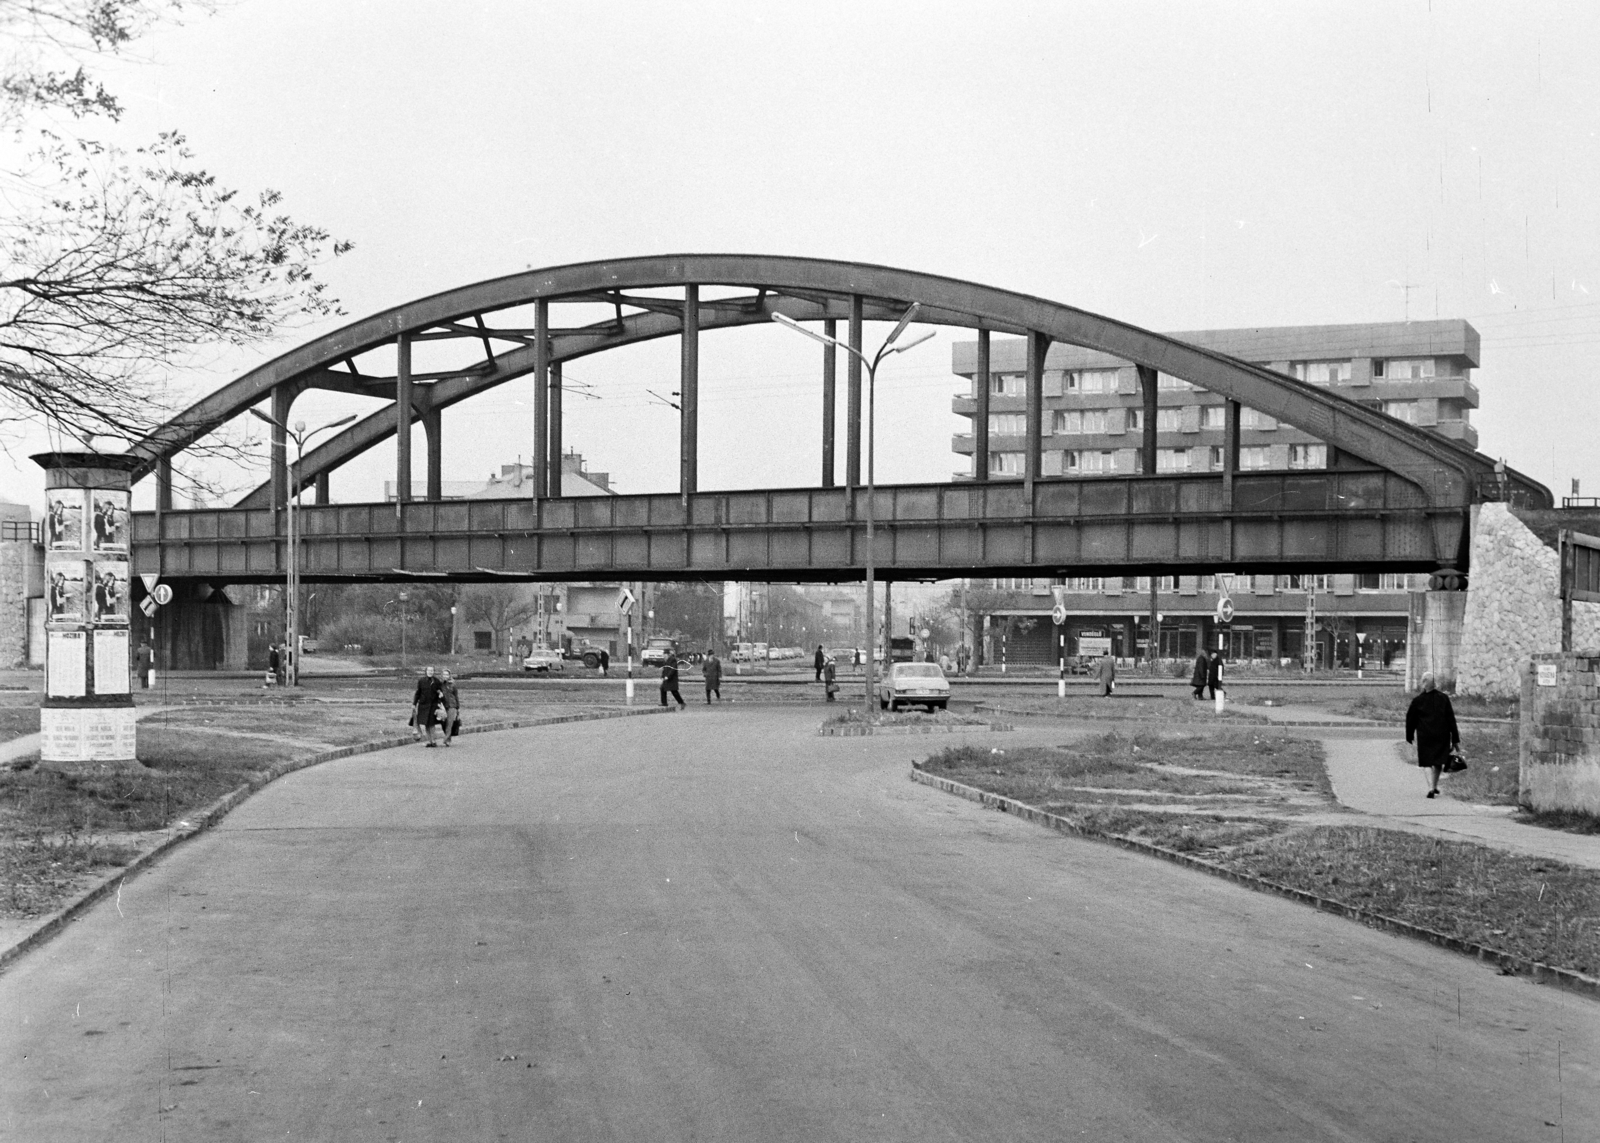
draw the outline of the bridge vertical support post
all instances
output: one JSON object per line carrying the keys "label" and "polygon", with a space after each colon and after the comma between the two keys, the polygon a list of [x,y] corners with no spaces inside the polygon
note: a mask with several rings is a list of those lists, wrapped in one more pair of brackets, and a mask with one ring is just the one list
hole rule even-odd
{"label": "bridge vertical support post", "polygon": [[421,418],[425,433],[426,447],[426,500],[431,501],[442,501],[442,409],[430,408]]}
{"label": "bridge vertical support post", "polygon": [[[835,487],[836,393],[836,348],[832,345],[824,345],[823,350],[822,400],[822,488],[831,488]],[[831,318],[824,321],[824,335],[831,339],[837,338],[837,320]]]}
{"label": "bridge vertical support post", "polygon": [[1141,393],[1143,422],[1141,446],[1141,467],[1144,474],[1155,474],[1157,466],[1158,377],[1156,368],[1138,364],[1136,368]]}
{"label": "bridge vertical support post", "polygon": [[325,472],[318,474],[314,479],[314,502],[318,505],[327,505],[330,501],[330,491],[329,474]]}
{"label": "bridge vertical support post", "polygon": [[155,508],[158,513],[167,512],[173,510],[173,471],[171,457],[162,457],[157,461],[156,472],[156,495]]}
{"label": "bridge vertical support post", "polygon": [[1043,377],[1044,363],[1049,344],[1048,335],[1035,331],[1029,331],[1027,349],[1025,446],[1024,465],[1025,494],[1031,506],[1034,482],[1041,475],[1041,445],[1043,407]]}
{"label": "bridge vertical support post", "polygon": [[690,496],[697,491],[697,457],[699,298],[698,285],[690,284],[685,289],[681,346],[679,403],[680,409],[680,493],[686,509]]}
{"label": "bridge vertical support post", "polygon": [[413,413],[412,398],[412,371],[411,338],[402,332],[397,338],[396,431],[396,514],[400,513],[399,504],[411,501],[411,426]]}
{"label": "bridge vertical support post", "polygon": [[1225,404],[1223,462],[1223,510],[1227,514],[1225,526],[1226,558],[1231,561],[1235,554],[1234,522],[1231,514],[1234,508],[1235,494],[1234,484],[1239,462],[1241,409],[1240,402],[1229,399]]}
{"label": "bridge vertical support post", "polygon": [[533,495],[536,500],[546,498],[549,493],[548,471],[549,459],[547,454],[549,434],[548,416],[550,355],[549,300],[541,298],[535,302],[534,436],[532,461]]}
{"label": "bridge vertical support post", "polygon": [[563,493],[563,454],[562,367],[560,362],[552,362],[549,368],[548,420],[549,424],[549,476],[547,492],[551,497],[560,497]]}
{"label": "bridge vertical support post", "polygon": [[1238,468],[1240,452],[1240,438],[1241,406],[1239,401],[1227,400],[1225,406],[1223,462],[1223,505],[1225,510],[1231,511],[1234,503],[1234,481]]}
{"label": "bridge vertical support post", "polygon": [[848,328],[848,345],[858,352],[850,354],[847,363],[847,437],[846,486],[853,490],[861,485],[862,399],[862,363],[857,354],[861,351],[863,335],[863,298],[859,295],[851,295]]}
{"label": "bridge vertical support post", "polygon": [[271,478],[271,505],[274,512],[274,520],[279,521],[277,514],[284,511],[289,495],[289,475],[287,455],[287,425],[292,406],[293,392],[289,384],[275,386],[271,395],[271,416],[274,422],[270,430]]}
{"label": "bridge vertical support post", "polygon": [[991,383],[990,330],[980,328],[977,332],[977,351],[976,370],[974,375],[975,393],[973,480],[987,481],[989,477],[989,412]]}

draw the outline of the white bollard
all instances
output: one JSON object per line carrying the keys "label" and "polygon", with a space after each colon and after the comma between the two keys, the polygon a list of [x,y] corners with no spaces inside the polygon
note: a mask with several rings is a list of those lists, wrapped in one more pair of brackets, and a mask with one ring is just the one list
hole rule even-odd
{"label": "white bollard", "polygon": [[633,677],[629,677],[626,681],[625,694],[627,705],[633,705],[635,694],[635,686]]}
{"label": "white bollard", "polygon": [[1065,678],[1058,678],[1058,699],[1064,699],[1066,693]]}
{"label": "white bollard", "polygon": [[1219,687],[1215,692],[1214,702],[1215,706],[1215,713],[1219,715],[1223,713],[1225,697],[1225,692]]}

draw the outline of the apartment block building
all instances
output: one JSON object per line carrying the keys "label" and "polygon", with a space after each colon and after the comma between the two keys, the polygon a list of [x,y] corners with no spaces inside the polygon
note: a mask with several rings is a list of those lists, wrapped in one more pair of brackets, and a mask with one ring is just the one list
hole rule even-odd
{"label": "apartment block building", "polygon": [[[1427,576],[1376,575],[1184,576],[1157,579],[1158,657],[1187,659],[1200,647],[1221,647],[1230,659],[1346,666],[1403,665],[1411,592],[1425,588]],[[1171,336],[1274,369],[1475,448],[1478,442],[1470,415],[1480,398],[1470,375],[1479,362],[1479,335],[1465,320],[1196,331]],[[1127,660],[1149,654],[1151,599],[1147,576],[1090,579],[985,581],[992,602],[985,655],[1018,663],[1053,662],[1061,652],[1078,656],[1082,639]],[[1041,470],[1045,477],[1125,475],[1142,472],[1143,401],[1133,363],[1091,350],[1060,344],[1051,346],[1045,359]],[[1021,478],[1025,444],[1025,339],[994,339],[990,351],[987,472],[975,472],[975,433],[956,434],[952,450],[967,461],[956,480]],[[1157,472],[1221,471],[1223,463],[1225,399],[1177,378],[1158,372]],[[1347,462],[1327,442],[1247,407],[1241,411],[1239,468],[1258,471],[1337,468]],[[953,371],[968,383],[954,398],[953,411],[970,418],[977,414],[977,346],[965,341],[953,349]],[[1231,625],[1215,622],[1216,604],[1225,590],[1237,610]],[[1058,594],[1068,617],[1059,628],[1049,618]]]}

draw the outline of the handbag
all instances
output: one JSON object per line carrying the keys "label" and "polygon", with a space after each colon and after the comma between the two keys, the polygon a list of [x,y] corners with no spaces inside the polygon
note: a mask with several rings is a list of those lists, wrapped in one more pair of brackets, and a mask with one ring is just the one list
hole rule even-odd
{"label": "handbag", "polygon": [[1468,766],[1466,759],[1460,748],[1456,747],[1451,750],[1442,769],[1442,773],[1456,773],[1466,770]]}

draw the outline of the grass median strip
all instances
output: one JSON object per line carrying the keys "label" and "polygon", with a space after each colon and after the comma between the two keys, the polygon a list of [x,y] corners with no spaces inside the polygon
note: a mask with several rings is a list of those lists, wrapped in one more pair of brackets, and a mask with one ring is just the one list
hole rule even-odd
{"label": "grass median strip", "polygon": [[[1062,748],[1030,747],[1003,751],[967,745],[940,751],[921,764],[922,771],[1044,810],[1084,833],[1139,842],[1191,856],[1238,875],[1263,880],[1516,958],[1600,977],[1600,877],[1595,872],[1470,844],[1281,810],[1331,804],[1318,743],[1232,729],[1202,738],[1152,734],[1095,736]],[[1218,793],[1245,791],[1251,782],[1265,782],[1254,802],[1219,805]]]}

